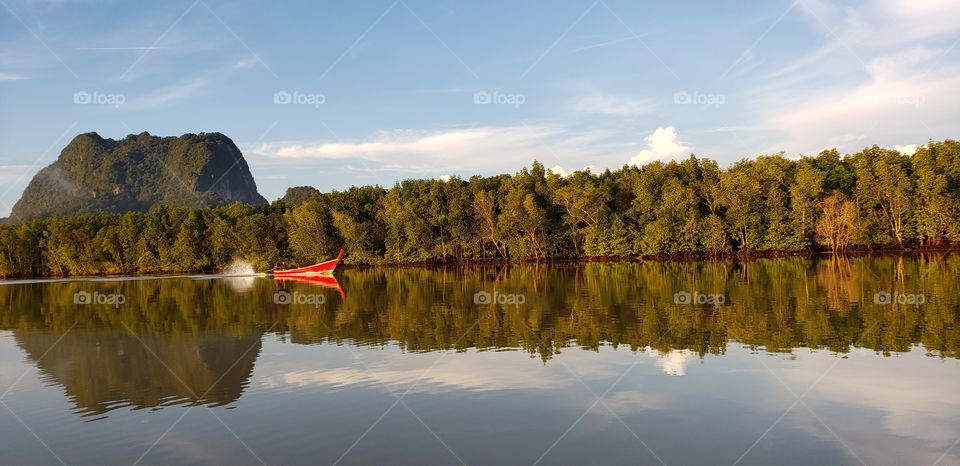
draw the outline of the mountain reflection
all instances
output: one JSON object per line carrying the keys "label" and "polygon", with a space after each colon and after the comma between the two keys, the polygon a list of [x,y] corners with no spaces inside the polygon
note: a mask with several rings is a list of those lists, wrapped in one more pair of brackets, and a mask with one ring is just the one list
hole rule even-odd
{"label": "mountain reflection", "polygon": [[[922,344],[930,356],[955,358],[960,342],[958,282],[960,255],[811,260],[796,258],[742,262],[573,264],[455,269],[382,269],[346,270],[338,277],[344,291],[300,282],[279,283],[261,278],[240,285],[226,280],[177,278],[162,280],[104,281],[7,284],[0,286],[0,330],[12,331],[18,345],[50,382],[61,385],[83,415],[98,415],[120,406],[148,408],[178,403],[227,404],[239,398],[249,381],[264,333],[302,344],[332,342],[374,346],[396,344],[410,352],[456,349],[520,349],[549,363],[554,354],[575,345],[592,351],[603,345],[646,351],[662,359],[664,372],[682,376],[688,360],[707,354],[722,354],[730,341],[772,352],[788,353],[796,348],[814,348],[843,353],[857,346],[887,355]],[[925,294],[923,305],[875,303],[874,295],[881,291]],[[678,292],[724,295],[724,305],[677,305],[674,296]],[[77,292],[125,295],[121,306],[74,304]],[[520,304],[474,304],[475,292],[524,295]],[[322,296],[322,303],[276,303],[279,287],[291,294]]]}
{"label": "mountain reflection", "polygon": [[213,406],[227,404],[238,399],[251,374],[260,348],[260,335],[237,336],[227,335],[150,335],[137,338],[130,334],[113,331],[75,330],[63,335],[14,331],[16,342],[37,365],[46,380],[62,385],[82,415],[96,415],[124,405],[141,408],[183,403],[201,403]]}

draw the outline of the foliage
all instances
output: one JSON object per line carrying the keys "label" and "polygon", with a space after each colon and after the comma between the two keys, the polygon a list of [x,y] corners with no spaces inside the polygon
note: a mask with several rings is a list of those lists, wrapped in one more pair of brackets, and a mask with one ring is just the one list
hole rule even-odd
{"label": "foliage", "polygon": [[564,177],[547,171],[538,161],[512,176],[404,180],[387,190],[376,185],[326,193],[307,187],[291,188],[286,197],[269,206],[236,203],[214,208],[190,209],[177,204],[154,206],[150,211],[59,217],[0,225],[0,276],[75,275],[217,271],[236,259],[252,261],[259,270],[280,266],[305,265],[333,256],[341,246],[347,247],[346,263],[403,263],[478,260],[536,260],[603,256],[680,255],[825,250],[835,252],[856,248],[951,246],[960,240],[960,142],[931,142],[910,156],[876,146],[842,157],[835,149],[795,160],[778,153],[741,161],[724,170],[713,161],[692,156],[682,161],[659,162],[595,174],[585,169]]}

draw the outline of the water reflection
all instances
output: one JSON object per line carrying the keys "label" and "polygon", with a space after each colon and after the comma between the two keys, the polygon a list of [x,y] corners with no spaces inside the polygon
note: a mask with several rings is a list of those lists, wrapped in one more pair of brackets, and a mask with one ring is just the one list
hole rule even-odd
{"label": "water reflection", "polygon": [[[16,342],[50,382],[61,385],[82,415],[99,415],[121,406],[147,408],[180,403],[222,405],[237,400],[247,387],[265,332],[302,345],[329,342],[366,346],[399,345],[404,351],[421,352],[450,349],[522,350],[550,365],[550,359],[574,346],[593,351],[606,346],[649,352],[666,375],[685,376],[688,366],[707,354],[725,354],[730,341],[789,356],[798,348],[826,349],[844,354],[857,346],[889,356],[921,345],[930,357],[956,358],[960,340],[958,297],[960,256],[923,256],[915,258],[878,257],[815,261],[797,258],[748,262],[573,264],[459,269],[375,269],[342,271],[338,283],[281,282],[260,278],[240,284],[227,280],[185,278],[147,281],[24,283],[0,286],[0,329],[12,331]],[[354,383],[388,384],[408,382],[408,372],[383,370],[374,378],[368,370],[342,369],[292,371],[273,383],[347,385]],[[455,377],[453,385],[471,390],[486,385],[511,389],[511,382],[493,383],[497,376],[472,367]],[[876,303],[873,297],[879,290],[922,293],[928,298],[922,306]],[[122,306],[75,304],[76,293],[124,294]],[[676,292],[724,295],[724,306],[675,303]],[[323,296],[322,305],[276,303],[278,286],[290,292]],[[476,292],[524,295],[523,304],[474,304]]]}
{"label": "water reflection", "polygon": [[15,342],[37,365],[46,381],[61,385],[81,415],[95,416],[120,407],[149,408],[164,405],[199,403],[215,406],[227,404],[238,399],[252,372],[261,344],[259,335],[234,336],[230,335],[195,334],[148,335],[136,336],[126,332],[80,329],[61,334],[26,331],[14,331]]}

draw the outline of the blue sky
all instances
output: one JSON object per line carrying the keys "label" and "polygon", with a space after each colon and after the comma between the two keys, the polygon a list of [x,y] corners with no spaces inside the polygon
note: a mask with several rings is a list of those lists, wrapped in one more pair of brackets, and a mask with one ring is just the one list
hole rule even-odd
{"label": "blue sky", "polygon": [[513,172],[537,159],[559,171],[681,158],[693,153],[728,164],[741,158],[783,151],[792,157],[834,147],[848,153],[874,143],[894,148],[957,137],[960,108],[960,0],[706,2],[568,1],[491,1],[235,2],[203,0],[153,2],[0,0],[0,216],[6,215],[34,173],[54,160],[73,135],[91,130],[113,139],[144,131],[158,136],[220,130],[243,149],[262,193],[272,201],[291,185],[311,185],[325,191],[361,184],[391,185],[396,179]]}

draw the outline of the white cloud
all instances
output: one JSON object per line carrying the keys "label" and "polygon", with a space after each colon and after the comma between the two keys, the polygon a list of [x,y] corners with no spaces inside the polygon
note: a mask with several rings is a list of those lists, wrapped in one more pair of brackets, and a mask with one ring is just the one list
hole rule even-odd
{"label": "white cloud", "polygon": [[645,138],[647,148],[641,151],[630,160],[629,164],[639,166],[652,161],[667,159],[688,154],[692,149],[683,143],[680,139],[676,129],[672,126],[657,129],[650,135]]}
{"label": "white cloud", "polygon": [[[914,56],[912,61],[904,61],[902,57],[886,57],[870,62],[867,69],[871,72],[870,81],[851,87],[807,96],[801,101],[791,101],[787,108],[777,106],[776,114],[769,116],[769,120],[790,138],[784,142],[788,149],[809,151],[833,145],[856,151],[857,144],[884,143],[883,138],[912,139],[945,137],[950,129],[944,122],[955,121],[960,115],[960,67],[945,68],[942,73],[919,79],[907,69],[923,69],[931,65],[932,55],[922,53]],[[921,54],[929,60],[922,66],[916,66]],[[900,67],[905,63],[912,63],[912,67]]]}
{"label": "white cloud", "polygon": [[896,145],[891,149],[898,151],[903,154],[908,156],[912,156],[916,151],[918,147],[916,144],[909,144],[905,145]]}
{"label": "white cloud", "polygon": [[849,47],[857,51],[886,50],[918,41],[946,35],[960,30],[960,20],[956,13],[960,7],[960,0],[867,0],[855,4],[846,2],[834,2],[826,0],[806,0],[795,10],[804,14],[811,28],[820,31],[830,27],[831,40],[834,34],[843,47]]}
{"label": "white cloud", "polygon": [[806,0],[795,7],[793,11],[806,20],[809,30],[822,36],[822,43],[797,58],[762,76],[742,100],[748,103],[752,122],[738,122],[742,125],[765,126],[767,147],[757,147],[756,153],[782,150],[811,153],[827,147],[836,147],[842,151],[855,151],[874,143],[889,145],[906,140],[941,139],[952,136],[952,122],[960,118],[960,71],[950,47],[960,29],[960,0],[939,0],[928,2],[901,0],[838,3],[821,0]]}
{"label": "white cloud", "polygon": [[[366,139],[340,142],[314,142],[282,141],[262,144],[250,150],[250,154],[258,158],[257,164],[303,164],[312,161],[350,163],[350,168],[367,171],[392,172],[399,174],[420,173],[434,176],[456,174],[474,174],[480,172],[507,172],[529,165],[535,159],[547,164],[570,163],[585,166],[617,166],[627,152],[627,144],[619,142],[603,146],[604,139],[611,137],[608,131],[590,132],[573,132],[559,126],[547,125],[519,125],[513,126],[461,128],[441,131],[409,130],[381,131]],[[353,161],[359,161],[363,168],[356,167]]]}
{"label": "white cloud", "polygon": [[208,80],[201,78],[183,82],[167,87],[158,90],[138,98],[132,101],[131,105],[138,108],[153,108],[166,106],[195,95],[208,84]]}
{"label": "white cloud", "polygon": [[653,111],[655,107],[650,99],[638,98],[597,92],[593,92],[573,100],[570,104],[571,110],[578,113],[617,116],[635,116],[647,114]]}
{"label": "white cloud", "polygon": [[258,61],[254,58],[245,58],[247,59],[242,59],[238,61],[234,64],[234,69],[252,69],[257,65]]}
{"label": "white cloud", "polygon": [[916,69],[924,69],[923,65],[935,59],[945,51],[941,50],[935,50],[921,46],[916,46],[894,53],[880,56],[865,63],[865,69],[875,81],[895,81],[916,73]]}
{"label": "white cloud", "polygon": [[519,126],[517,127],[482,127],[433,132],[405,130],[381,131],[368,140],[342,143],[338,142],[279,144],[265,144],[257,149],[257,153],[276,158],[307,159],[341,159],[358,157],[380,162],[392,162],[396,155],[405,155],[426,156],[439,159],[457,159],[469,154],[482,155],[482,151],[493,146],[507,147],[511,145],[518,147],[526,147],[547,137],[557,134],[557,129],[539,126]]}
{"label": "white cloud", "polygon": [[597,166],[593,165],[589,165],[584,167],[580,169],[565,168],[560,165],[555,165],[547,170],[560,176],[565,178],[579,171],[588,171],[595,174],[601,171]]}
{"label": "white cloud", "polygon": [[21,75],[11,73],[1,72],[0,73],[0,81],[17,81],[27,79]]}

